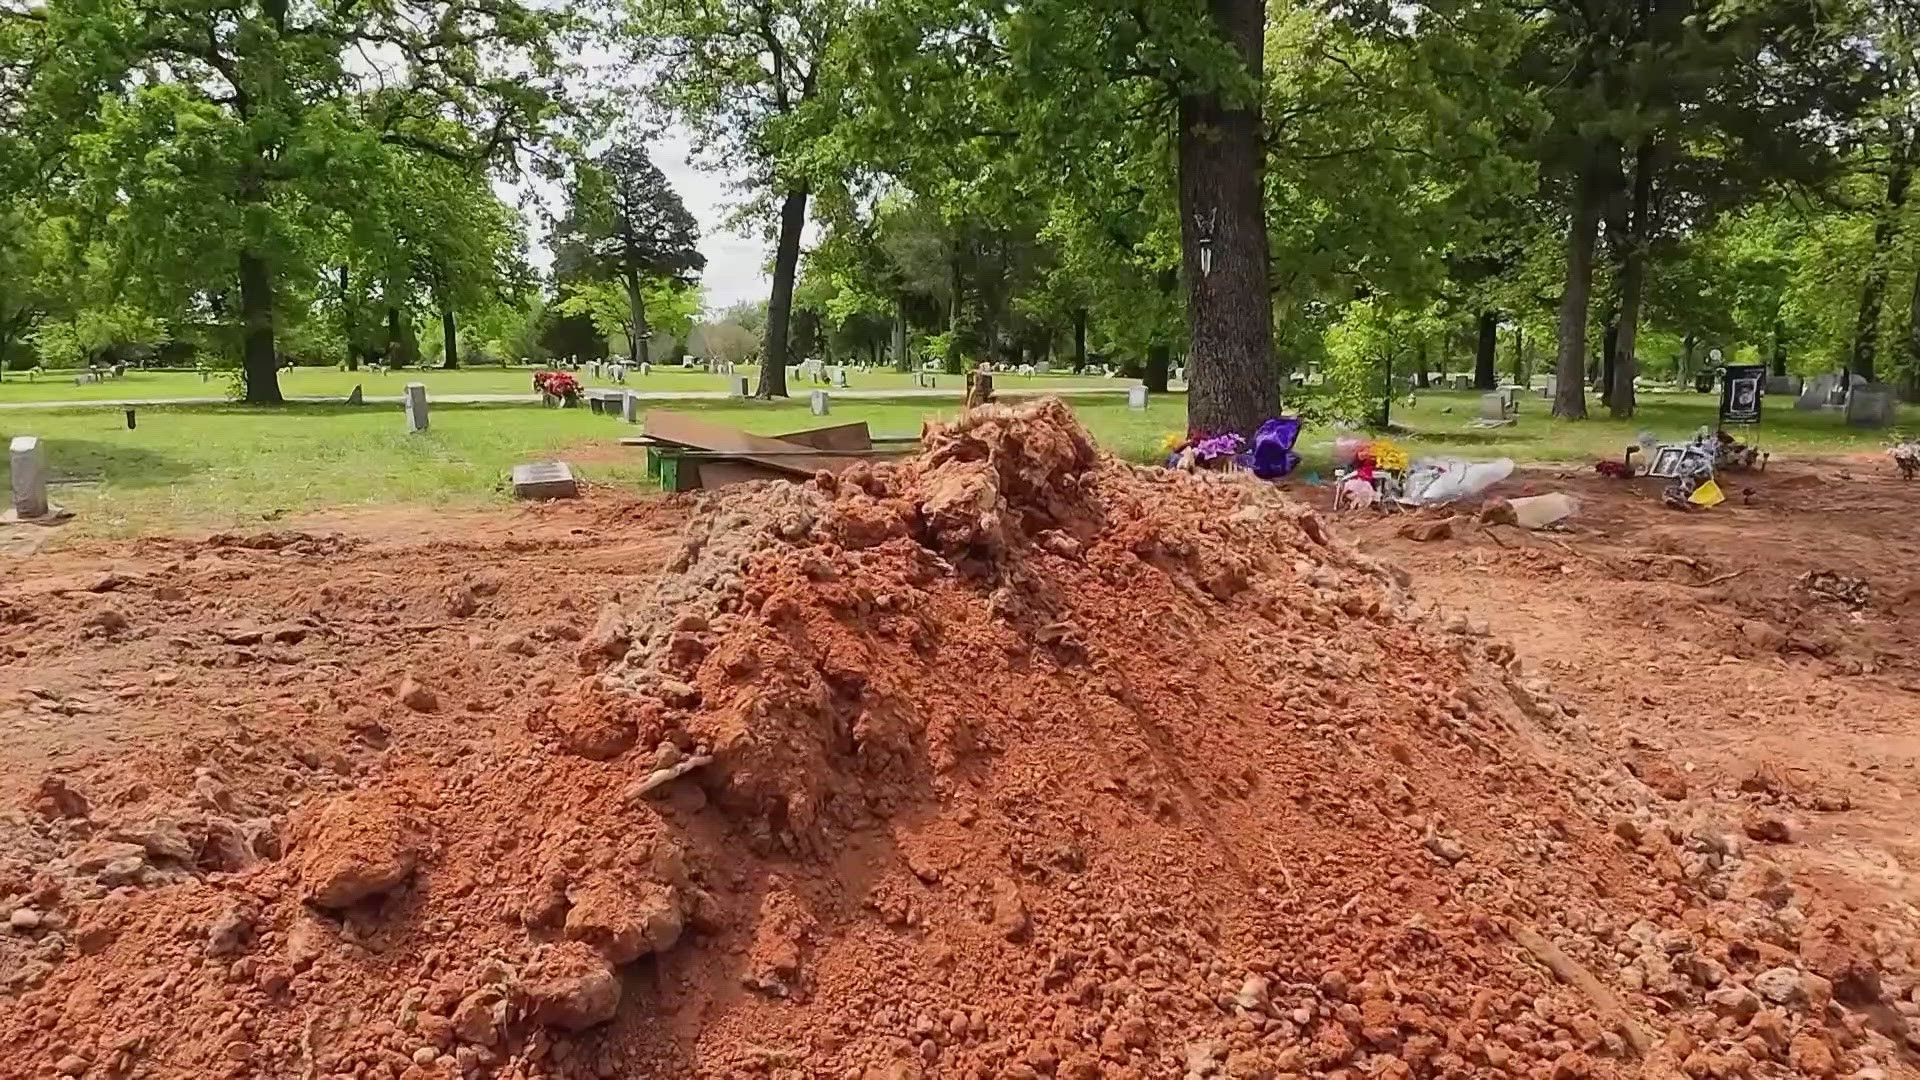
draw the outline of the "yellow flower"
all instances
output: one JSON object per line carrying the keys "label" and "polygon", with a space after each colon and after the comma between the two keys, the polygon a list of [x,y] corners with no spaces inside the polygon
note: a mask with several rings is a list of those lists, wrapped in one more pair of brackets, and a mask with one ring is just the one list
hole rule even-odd
{"label": "yellow flower", "polygon": [[1376,467],[1385,471],[1398,472],[1403,471],[1408,467],[1410,459],[1406,451],[1390,441],[1382,439],[1372,443],[1372,451]]}
{"label": "yellow flower", "polygon": [[1161,448],[1165,452],[1170,454],[1177,451],[1183,447],[1187,440],[1185,434],[1180,432],[1171,432],[1164,437]]}

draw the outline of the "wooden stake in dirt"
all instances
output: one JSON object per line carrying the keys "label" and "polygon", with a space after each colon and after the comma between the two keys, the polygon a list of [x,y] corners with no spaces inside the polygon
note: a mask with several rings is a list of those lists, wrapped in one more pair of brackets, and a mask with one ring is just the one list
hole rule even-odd
{"label": "wooden stake in dirt", "polygon": [[1649,1037],[1629,1016],[1618,998],[1588,970],[1564,954],[1558,947],[1531,928],[1515,922],[1508,922],[1507,929],[1509,935],[1545,965],[1558,979],[1580,991],[1590,999],[1599,1013],[1618,1031],[1638,1055],[1645,1056],[1652,1046]]}

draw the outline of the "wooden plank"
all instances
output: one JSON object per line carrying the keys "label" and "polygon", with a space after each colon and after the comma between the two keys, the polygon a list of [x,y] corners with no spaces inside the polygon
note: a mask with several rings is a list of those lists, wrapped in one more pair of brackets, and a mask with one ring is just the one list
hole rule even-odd
{"label": "wooden plank", "polygon": [[650,410],[643,419],[643,430],[651,437],[697,449],[709,450],[755,462],[792,476],[809,476],[819,471],[839,472],[862,458],[855,456],[840,456],[829,453],[809,454],[804,451],[812,449],[786,440],[756,435],[689,415],[665,410]]}

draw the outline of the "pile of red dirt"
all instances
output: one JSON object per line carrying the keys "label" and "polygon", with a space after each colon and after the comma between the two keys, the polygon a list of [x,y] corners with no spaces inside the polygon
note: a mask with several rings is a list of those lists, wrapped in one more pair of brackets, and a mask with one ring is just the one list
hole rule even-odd
{"label": "pile of red dirt", "polygon": [[1910,988],[1880,942],[1794,905],[1792,889],[1743,858],[1738,829],[1597,759],[1569,710],[1514,672],[1509,648],[1415,609],[1401,575],[1356,553],[1300,504],[1247,477],[1141,470],[1100,456],[1062,404],[973,410],[910,461],[705,495],[671,571],[643,603],[609,606],[557,670],[523,684],[511,726],[491,731],[425,685],[399,690],[414,723],[388,725],[391,748],[351,784],[299,790],[280,808],[201,806],[199,831],[166,854],[167,828],[136,829],[52,789],[11,823],[55,858],[0,879],[13,935],[43,967],[0,1015],[0,1075],[384,1077],[482,1076],[1099,1077],[1823,1075],[1897,1066],[1886,1003]]}

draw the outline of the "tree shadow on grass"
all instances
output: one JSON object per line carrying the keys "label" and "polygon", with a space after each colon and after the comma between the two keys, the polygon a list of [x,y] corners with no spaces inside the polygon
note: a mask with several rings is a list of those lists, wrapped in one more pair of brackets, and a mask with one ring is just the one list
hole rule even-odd
{"label": "tree shadow on grass", "polygon": [[1507,429],[1489,429],[1482,431],[1418,431],[1408,437],[1412,441],[1424,445],[1443,445],[1465,447],[1498,447],[1508,445],[1520,445],[1542,441],[1542,435],[1535,433],[1520,433]]}
{"label": "tree shadow on grass", "polygon": [[59,502],[59,488],[103,483],[118,488],[148,488],[176,483],[193,475],[197,468],[185,460],[158,453],[145,446],[128,446],[92,440],[49,437],[42,439],[41,450],[49,485],[55,489],[54,499]]}

